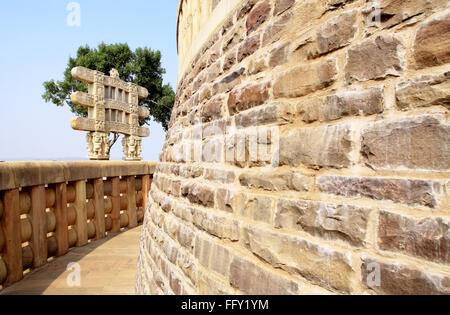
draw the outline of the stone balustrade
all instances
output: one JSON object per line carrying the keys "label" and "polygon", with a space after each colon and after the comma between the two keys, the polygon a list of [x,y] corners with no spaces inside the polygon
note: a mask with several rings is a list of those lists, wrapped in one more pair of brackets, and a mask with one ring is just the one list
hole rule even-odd
{"label": "stone balustrade", "polygon": [[126,229],[133,228],[142,223],[155,167],[155,163],[147,162],[26,162],[22,163],[0,163],[0,289],[19,281],[31,270],[44,266],[49,260],[66,254],[71,248],[83,246],[93,241],[101,239],[111,233],[118,233]]}

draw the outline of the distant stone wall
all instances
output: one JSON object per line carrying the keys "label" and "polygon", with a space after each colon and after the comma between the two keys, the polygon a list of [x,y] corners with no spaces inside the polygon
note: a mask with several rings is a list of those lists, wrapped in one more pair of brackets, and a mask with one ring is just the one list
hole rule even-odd
{"label": "distant stone wall", "polygon": [[[154,178],[142,238],[137,291],[144,294],[418,294],[450,294],[450,125],[449,121],[450,87],[450,8],[447,0],[381,1],[349,0],[258,0],[237,1],[234,7],[219,6],[226,1],[186,1],[180,3],[179,35],[180,71],[176,102],[167,138]],[[204,20],[208,28],[196,27],[195,2],[210,10]],[[226,16],[213,27],[207,16]],[[199,40],[201,31],[210,32],[205,40]]]}

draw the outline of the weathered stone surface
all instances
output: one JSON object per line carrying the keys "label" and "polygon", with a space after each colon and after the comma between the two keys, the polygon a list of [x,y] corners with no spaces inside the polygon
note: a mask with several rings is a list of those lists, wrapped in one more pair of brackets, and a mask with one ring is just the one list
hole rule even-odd
{"label": "weathered stone surface", "polygon": [[296,1],[294,0],[276,0],[275,3],[274,16],[278,15],[284,12],[290,8],[294,5]]}
{"label": "weathered stone surface", "polygon": [[222,71],[225,72],[232,68],[236,63],[237,59],[237,49],[234,49],[227,53],[223,61],[222,67]]}
{"label": "weathered stone surface", "polygon": [[337,72],[335,59],[329,59],[327,60],[303,65],[284,72],[275,79],[273,90],[275,98],[288,97],[298,97],[306,95],[325,88],[333,84],[336,79]]}
{"label": "weathered stone surface", "polygon": [[212,66],[208,68],[207,78],[207,82],[211,82],[213,81],[220,75],[221,71],[221,63],[220,61],[216,61]]}
{"label": "weathered stone surface", "polygon": [[200,166],[185,166],[180,168],[180,176],[184,177],[185,178],[197,178],[202,176],[204,172],[204,168]]}
{"label": "weathered stone surface", "polygon": [[349,154],[351,150],[350,130],[348,126],[331,126],[327,127],[320,127],[295,129],[280,135],[280,165],[298,166],[302,164],[312,168],[332,167],[333,168],[343,168],[350,165]]}
{"label": "weathered stone surface", "polygon": [[264,47],[273,43],[279,40],[287,29],[287,27],[293,15],[289,12],[286,12],[286,13],[282,15],[274,22],[273,22],[267,26],[263,34],[262,42],[262,46]]}
{"label": "weathered stone surface", "polygon": [[162,246],[162,251],[164,252],[165,256],[172,264],[176,263],[177,258],[179,251],[177,245],[167,237],[165,237]]}
{"label": "weathered stone surface", "polygon": [[[374,24],[375,20],[378,20],[383,29],[389,29],[399,24],[411,21],[411,23],[416,22],[415,17],[419,18],[425,15],[430,15],[432,8],[437,8],[446,4],[446,0],[409,0],[405,1],[387,0],[381,0],[375,6],[373,2],[368,2],[363,11],[366,23],[370,25]],[[378,12],[374,10],[378,8]]]}
{"label": "weathered stone surface", "polygon": [[241,77],[244,72],[245,72],[245,68],[242,68],[237,71],[235,71],[230,74],[226,76],[221,80],[213,85],[213,93],[216,94],[222,93],[224,92],[228,92],[237,85],[241,82]]}
{"label": "weathered stone surface", "polygon": [[216,214],[211,211],[207,211],[200,209],[194,208],[192,209],[193,219],[193,223],[199,228],[218,238],[224,238],[229,239],[233,241],[238,241],[240,238],[240,222],[231,218],[227,216]]}
{"label": "weathered stone surface", "polygon": [[235,179],[235,175],[234,171],[223,170],[217,169],[207,169],[205,175],[205,179],[216,182],[220,183],[227,184],[233,183]]}
{"label": "weathered stone surface", "polygon": [[358,28],[357,23],[357,10],[353,10],[351,11],[345,12],[340,15],[333,18],[321,25],[317,32],[317,50],[311,52],[311,56],[314,57],[330,52],[350,44],[351,42],[356,36]]}
{"label": "weathered stone surface", "polygon": [[434,170],[446,170],[450,169],[450,151],[447,149],[450,145],[450,125],[442,123],[434,116],[419,116],[396,121],[392,121],[377,123],[364,129],[362,133],[362,152],[368,165],[375,169],[395,169],[400,168]]}
{"label": "weathered stone surface", "polygon": [[414,108],[439,105],[450,109],[450,72],[447,72],[441,75],[427,75],[419,77],[399,83],[396,90],[397,102],[397,106],[402,110],[406,110]]}
{"label": "weathered stone surface", "polygon": [[450,62],[450,13],[446,13],[446,14],[436,18],[422,25],[418,28],[413,48],[416,67],[420,69],[423,68],[441,65]]}
{"label": "weathered stone surface", "polygon": [[352,269],[350,259],[348,253],[339,252],[330,248],[317,245],[300,238],[271,232],[254,227],[246,227],[244,230],[244,239],[252,252],[263,259],[274,267],[282,269],[290,273],[299,275],[316,284],[323,286],[328,289],[345,292],[349,292],[351,288],[351,279]]}
{"label": "weathered stone surface", "polygon": [[266,196],[247,194],[240,194],[238,198],[237,211],[238,214],[244,217],[246,217],[252,220],[269,224],[272,224],[273,218],[273,210],[274,202],[273,198]]}
{"label": "weathered stone surface", "polygon": [[271,8],[271,2],[270,0],[266,0],[261,3],[252,9],[247,18],[246,22],[247,34],[249,34],[257,29],[260,25],[264,23],[269,15]]}
{"label": "weathered stone surface", "polygon": [[347,4],[354,2],[356,0],[326,0],[326,4],[328,9],[331,10],[335,10],[339,8],[343,7]]}
{"label": "weathered stone surface", "polygon": [[230,115],[234,115],[240,112],[263,104],[269,97],[269,92],[270,82],[265,82],[261,83],[250,84],[233,90],[229,96],[228,103],[228,107]]}
{"label": "weathered stone surface", "polygon": [[[450,295],[450,277],[442,274],[427,270],[420,269],[415,266],[393,262],[386,262],[371,257],[363,256],[362,259],[363,263],[361,267],[362,283],[367,287],[379,294],[394,295]],[[376,268],[379,268],[379,284],[376,283]]]}
{"label": "weathered stone surface", "polygon": [[6,190],[13,189],[17,187],[15,181],[15,175],[13,171],[14,168],[9,164],[4,162],[0,162],[0,190]]}
{"label": "weathered stone surface", "polygon": [[323,122],[327,122],[339,119],[348,116],[357,116],[362,115],[366,116],[383,113],[384,109],[384,104],[383,89],[381,88],[374,88],[361,91],[348,91],[332,95],[322,98],[317,97],[302,101],[298,105],[298,112],[304,113],[303,116],[303,121],[309,123],[317,121]]}
{"label": "weathered stone surface", "polygon": [[260,34],[257,34],[250,37],[239,47],[238,52],[237,60],[240,62],[251,55],[260,48]]}
{"label": "weathered stone surface", "polygon": [[263,189],[269,191],[281,191],[286,190],[309,191],[312,185],[312,178],[307,177],[288,170],[256,170],[254,171],[248,171],[241,174],[239,180],[241,185],[251,188]]}
{"label": "weathered stone surface", "polygon": [[221,210],[228,212],[233,213],[237,206],[236,193],[232,190],[219,188],[217,191],[217,198],[218,208]]}
{"label": "weathered stone surface", "polygon": [[[228,119],[220,119],[222,120],[217,120],[213,122],[205,124],[203,124],[201,132],[201,139],[204,140],[211,137],[220,136],[227,134],[227,128],[229,128],[231,121]],[[195,136],[200,136],[200,134],[199,134]],[[200,140],[200,138],[196,140]]]}
{"label": "weathered stone surface", "polygon": [[236,13],[236,18],[238,21],[245,17],[253,8],[254,6],[258,1],[259,0],[251,0],[244,2],[241,6]]}
{"label": "weathered stone surface", "polygon": [[195,233],[193,229],[192,230],[189,226],[182,224],[180,224],[179,228],[177,231],[177,239],[180,245],[187,249],[187,250],[192,251],[194,244]]}
{"label": "weathered stone surface", "polygon": [[224,104],[224,99],[221,95],[208,101],[202,108],[202,119],[203,123],[222,118],[222,111]]}
{"label": "weathered stone surface", "polygon": [[289,43],[285,43],[280,45],[271,50],[269,60],[269,67],[273,68],[277,66],[281,65],[287,62],[288,58],[289,50]]}
{"label": "weathered stone surface", "polygon": [[208,186],[202,185],[195,183],[184,183],[181,189],[182,196],[188,198],[191,203],[198,204],[209,207],[214,207],[214,190]]}
{"label": "weathered stone surface", "polygon": [[415,219],[411,217],[408,217],[386,212],[381,212],[378,227],[378,234],[379,246],[382,250],[397,251],[403,252],[407,254],[433,261],[444,263],[450,263],[450,221],[440,217],[434,218]]}
{"label": "weathered stone surface", "polygon": [[204,295],[232,295],[234,294],[233,290],[229,286],[229,285],[222,280],[218,279],[212,275],[206,272],[198,271],[198,281],[197,285],[199,294]]}
{"label": "weathered stone surface", "polygon": [[234,47],[235,45],[239,43],[245,39],[245,28],[243,24],[238,24],[233,30],[230,35],[225,38],[223,42],[222,50],[222,54],[225,54],[229,49]]}
{"label": "weathered stone surface", "polygon": [[207,76],[205,72],[202,72],[197,76],[192,84],[192,94],[195,94],[206,81],[207,80]]}
{"label": "weathered stone surface", "polygon": [[213,64],[220,58],[221,54],[221,49],[222,42],[218,41],[210,50],[208,53],[207,58],[207,67],[209,67]]}
{"label": "weathered stone surface", "polygon": [[317,185],[320,191],[341,196],[357,198],[364,197],[379,200],[389,200],[398,203],[403,203],[409,205],[419,205],[434,208],[438,202],[438,196],[441,191],[439,183],[431,181],[419,180],[397,179],[373,178],[346,177],[344,176],[320,176],[317,180]]}
{"label": "weathered stone surface", "polygon": [[405,67],[403,59],[405,53],[403,45],[399,39],[394,35],[384,35],[350,47],[347,51],[347,61],[345,69],[345,77],[348,84],[357,81],[365,81],[385,78],[388,76],[399,76],[403,71]]}
{"label": "weathered stone surface", "polygon": [[249,63],[248,70],[248,74],[253,75],[253,74],[257,74],[267,69],[268,67],[266,59],[264,55],[254,58],[252,58]]}
{"label": "weathered stone surface", "polygon": [[237,128],[245,128],[258,125],[258,126],[272,124],[276,123],[279,125],[285,124],[290,122],[293,120],[294,112],[294,107],[287,103],[277,103],[274,104],[255,109],[256,110],[249,111],[236,115],[235,119]]}
{"label": "weathered stone surface", "polygon": [[328,239],[339,239],[359,247],[364,245],[367,229],[367,224],[369,217],[370,209],[347,205],[326,204],[326,203],[302,200],[296,200],[280,199],[275,214],[275,228],[298,230],[303,231]]}
{"label": "weathered stone surface", "polygon": [[212,95],[211,87],[205,85],[199,92],[198,97],[199,103],[204,103],[202,102],[207,101],[211,99]]}
{"label": "weathered stone surface", "polygon": [[220,32],[221,35],[223,36],[229,32],[231,30],[235,23],[235,20],[233,15],[230,15],[227,20],[224,24]]}
{"label": "weathered stone surface", "polygon": [[278,275],[268,269],[258,266],[252,262],[235,255],[230,266],[230,282],[232,286],[248,295],[292,295],[297,294],[299,288],[297,283],[287,278]]}
{"label": "weathered stone surface", "polygon": [[231,252],[225,247],[215,243],[208,239],[197,235],[195,242],[194,255],[200,262],[203,266],[212,270],[226,277],[228,277],[230,271],[230,267],[232,256]]}

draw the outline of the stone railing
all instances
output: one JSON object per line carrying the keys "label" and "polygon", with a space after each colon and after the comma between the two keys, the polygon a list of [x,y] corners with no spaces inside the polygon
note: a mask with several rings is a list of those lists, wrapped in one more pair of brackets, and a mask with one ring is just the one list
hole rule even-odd
{"label": "stone railing", "polygon": [[43,266],[52,258],[65,255],[71,248],[83,246],[93,241],[101,239],[112,233],[119,233],[125,229],[137,227],[143,221],[145,209],[155,167],[155,163],[145,162],[26,162],[24,163],[0,163],[0,290],[5,287],[21,280],[25,274],[32,270]]}

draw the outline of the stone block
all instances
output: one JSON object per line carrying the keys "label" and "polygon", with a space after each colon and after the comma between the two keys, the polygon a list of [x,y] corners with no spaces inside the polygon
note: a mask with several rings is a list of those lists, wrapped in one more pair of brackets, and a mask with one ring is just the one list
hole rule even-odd
{"label": "stone block", "polygon": [[251,83],[245,86],[234,89],[229,96],[228,103],[228,107],[230,115],[234,115],[242,111],[264,104],[264,102],[268,100],[269,96],[269,92],[270,82],[265,82],[261,83]]}
{"label": "stone block", "polygon": [[376,37],[375,39],[370,39],[356,45],[351,46],[347,51],[347,59],[345,69],[345,76],[347,83],[351,84],[356,81],[366,81],[379,79],[383,79],[389,76],[400,76],[403,72],[405,68],[405,63],[404,58],[405,52],[403,44],[397,36],[388,34]]}
{"label": "stone block", "polygon": [[247,35],[254,31],[261,25],[265,22],[269,15],[271,8],[271,1],[269,0],[265,0],[253,8],[249,14],[246,21]]}
{"label": "stone block", "polygon": [[416,67],[419,69],[441,65],[450,62],[450,13],[446,11],[446,13],[427,22],[427,23],[420,25],[417,31],[413,46],[413,51]]}
{"label": "stone block", "polygon": [[260,34],[256,34],[246,39],[241,45],[238,50],[238,52],[237,61],[240,62],[246,58],[250,56],[260,48]]}
{"label": "stone block", "polygon": [[352,149],[350,134],[350,130],[348,126],[327,126],[323,127],[301,128],[291,130],[285,133],[280,136],[280,165],[298,166],[303,164],[308,167],[316,169],[325,167],[336,168],[344,168],[350,166],[350,160],[349,155]]}
{"label": "stone block", "polygon": [[337,251],[333,249],[318,245],[297,237],[271,232],[254,227],[249,227],[244,229],[244,235],[245,241],[253,253],[274,267],[282,269],[290,273],[299,275],[315,284],[320,285],[328,289],[344,292],[350,292],[351,288],[351,278],[353,271],[350,259],[350,253]]}
{"label": "stone block", "polygon": [[266,268],[263,268],[250,261],[235,255],[230,266],[230,282],[232,286],[248,295],[297,295],[299,287],[297,283],[285,277],[281,276]]}
{"label": "stone block", "polygon": [[384,104],[383,89],[380,87],[358,91],[346,91],[325,97],[317,97],[304,100],[299,102],[297,111],[303,114],[303,121],[309,123],[317,121],[324,122],[328,122],[340,119],[349,116],[366,116],[380,114],[384,111]]}
{"label": "stone block", "polygon": [[396,91],[397,107],[402,110],[407,110],[424,107],[435,106],[442,106],[450,110],[450,72],[446,72],[439,75],[425,75],[401,82],[397,86]]}
{"label": "stone block", "polygon": [[362,153],[365,158],[368,165],[375,169],[406,169],[429,170],[440,170],[442,171],[450,169],[450,151],[447,149],[450,145],[450,125],[440,122],[436,116],[422,116],[410,117],[396,121],[385,121],[370,125],[362,131]]}
{"label": "stone block", "polygon": [[274,83],[273,92],[275,98],[291,98],[304,96],[325,88],[333,84],[336,79],[337,74],[336,63],[336,59],[328,59],[323,61],[298,66],[284,72],[277,76]]}
{"label": "stone block", "polygon": [[434,208],[437,206],[441,189],[438,182],[422,180],[375,178],[349,177],[340,176],[319,176],[316,183],[321,192],[352,198],[359,198],[363,197],[378,200],[387,200],[412,206],[417,205]]}
{"label": "stone block", "polygon": [[302,200],[296,200],[280,199],[275,214],[275,228],[303,231],[307,232],[313,235],[333,240],[342,240],[354,246],[362,247],[365,243],[367,228],[367,224],[369,219],[370,209],[356,206],[337,204],[329,204],[321,202]]}
{"label": "stone block", "polygon": [[210,211],[206,211],[198,208],[193,208],[192,211],[193,217],[193,221],[194,225],[208,233],[219,238],[228,239],[232,241],[238,241],[240,238],[240,222],[231,218],[231,217]]}
{"label": "stone block", "polygon": [[450,221],[444,218],[438,217],[432,217],[421,219],[416,219],[409,217],[386,212],[380,213],[378,225],[378,244],[381,249],[390,251],[399,252],[433,261],[440,263],[450,263]]}
{"label": "stone block", "polygon": [[385,261],[366,256],[363,256],[361,269],[362,279],[362,283],[377,294],[394,295],[450,295],[450,277],[440,273],[429,270],[425,270],[413,265],[396,262]]}

